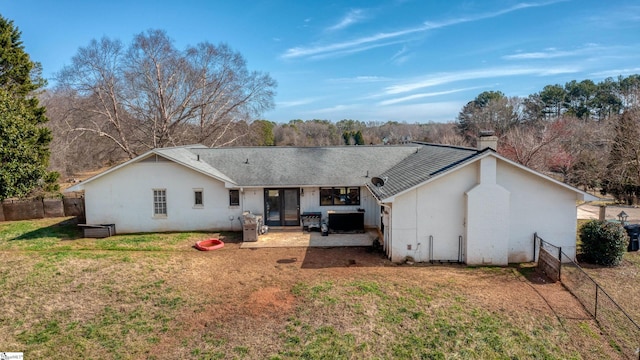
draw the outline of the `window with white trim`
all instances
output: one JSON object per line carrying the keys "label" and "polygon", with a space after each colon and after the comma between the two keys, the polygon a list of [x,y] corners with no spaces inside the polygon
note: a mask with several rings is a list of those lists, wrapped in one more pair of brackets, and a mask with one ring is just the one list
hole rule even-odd
{"label": "window with white trim", "polygon": [[203,190],[201,189],[194,189],[194,207],[202,208],[203,206]]}
{"label": "window with white trim", "polygon": [[239,206],[240,204],[240,191],[238,190],[229,190],[229,205],[232,206]]}
{"label": "window with white trim", "polygon": [[162,217],[167,215],[167,206],[166,189],[153,189],[153,194],[154,216]]}

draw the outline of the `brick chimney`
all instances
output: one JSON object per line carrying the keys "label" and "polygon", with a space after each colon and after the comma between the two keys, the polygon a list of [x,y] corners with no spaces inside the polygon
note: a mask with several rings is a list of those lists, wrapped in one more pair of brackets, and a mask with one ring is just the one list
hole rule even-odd
{"label": "brick chimney", "polygon": [[478,150],[483,150],[487,148],[490,148],[497,152],[498,137],[493,134],[495,133],[491,130],[484,130],[480,132],[479,137],[477,142],[477,146]]}

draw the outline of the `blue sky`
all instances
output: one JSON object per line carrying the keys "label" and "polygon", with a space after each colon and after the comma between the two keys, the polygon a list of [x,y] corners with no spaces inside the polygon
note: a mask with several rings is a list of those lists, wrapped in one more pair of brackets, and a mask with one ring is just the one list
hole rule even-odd
{"label": "blue sky", "polygon": [[497,0],[388,0],[348,1],[236,0],[230,1],[98,0],[1,0],[0,14],[14,22],[22,32],[23,44],[34,61],[42,63],[45,76],[53,83],[53,77],[76,53],[78,48],[104,36],[119,39],[128,44],[134,35],[150,29],[165,29],[179,49],[205,41],[216,44],[223,41],[245,56],[249,69],[268,72],[278,83],[275,109],[264,114],[263,119],[286,123],[292,119],[352,119],[364,121],[393,121],[416,123],[453,121],[463,105],[484,91],[499,90],[509,96],[527,96],[550,84],[563,84],[571,80],[594,80],[640,73],[640,3],[636,0],[527,0],[523,1]]}

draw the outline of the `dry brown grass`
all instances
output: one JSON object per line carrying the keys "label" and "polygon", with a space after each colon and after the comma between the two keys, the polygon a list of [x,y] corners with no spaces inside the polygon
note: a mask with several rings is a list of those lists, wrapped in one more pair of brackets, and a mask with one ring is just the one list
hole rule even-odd
{"label": "dry brown grass", "polygon": [[610,267],[596,266],[588,264],[580,264],[586,271],[638,324],[640,324],[640,305],[638,301],[640,297],[640,258],[640,253],[639,251],[625,253],[622,263],[616,267]]}
{"label": "dry brown grass", "polygon": [[528,268],[469,268],[461,266],[396,266],[366,248],[289,248],[245,250],[231,237],[220,251],[199,252],[191,247],[197,234],[175,234],[177,240],[167,239],[167,247],[157,251],[136,251],[132,244],[139,238],[115,237],[109,241],[120,241],[125,245],[119,249],[114,243],[102,250],[99,239],[57,240],[53,238],[19,240],[39,242],[37,246],[0,239],[0,347],[1,351],[25,351],[25,358],[46,358],[64,354],[64,358],[244,358],[248,359],[343,358],[410,358],[446,356],[452,358],[532,357],[601,359],[618,357],[581,306],[560,285],[548,283]]}

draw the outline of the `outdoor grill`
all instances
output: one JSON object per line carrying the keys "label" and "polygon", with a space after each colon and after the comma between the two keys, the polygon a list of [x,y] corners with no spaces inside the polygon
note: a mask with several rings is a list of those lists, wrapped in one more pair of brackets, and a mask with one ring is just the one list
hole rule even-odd
{"label": "outdoor grill", "polygon": [[301,214],[301,219],[303,230],[310,231],[313,229],[317,229],[319,232],[321,228],[321,222],[322,216],[321,212],[305,212]]}
{"label": "outdoor grill", "polygon": [[258,241],[258,236],[266,232],[265,226],[263,226],[263,219],[262,215],[256,214],[252,214],[249,212],[245,212],[242,217],[243,233],[243,242],[253,242]]}

